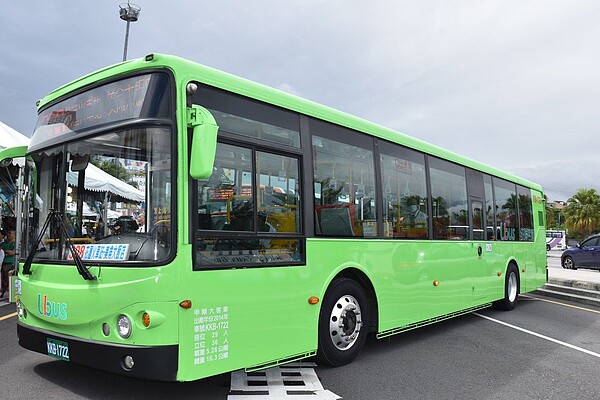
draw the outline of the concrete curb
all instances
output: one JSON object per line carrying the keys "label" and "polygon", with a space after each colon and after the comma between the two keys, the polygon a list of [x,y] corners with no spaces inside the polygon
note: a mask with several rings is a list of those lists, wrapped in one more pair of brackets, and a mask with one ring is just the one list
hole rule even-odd
{"label": "concrete curb", "polygon": [[548,283],[551,284],[581,289],[593,291],[600,291],[600,283],[579,280],[575,279],[553,278],[549,278]]}
{"label": "concrete curb", "polygon": [[550,277],[547,284],[531,293],[544,296],[556,298],[562,300],[570,301],[578,303],[600,307],[600,283],[576,279],[570,279],[554,277]]}

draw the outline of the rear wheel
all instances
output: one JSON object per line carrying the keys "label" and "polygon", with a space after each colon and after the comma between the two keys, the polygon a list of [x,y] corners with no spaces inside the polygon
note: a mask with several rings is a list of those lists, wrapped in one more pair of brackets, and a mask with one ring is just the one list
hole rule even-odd
{"label": "rear wheel", "polygon": [[519,286],[519,281],[518,270],[514,264],[510,264],[507,270],[505,281],[504,298],[493,303],[493,307],[496,309],[508,311],[514,309],[518,298]]}
{"label": "rear wheel", "polygon": [[367,297],[362,287],[354,280],[344,278],[334,280],[328,289],[321,309],[319,321],[319,344],[318,359],[332,366],[340,366],[352,362],[356,357],[364,345],[366,339],[369,313]]}
{"label": "rear wheel", "polygon": [[571,256],[567,256],[563,259],[562,264],[563,268],[567,269],[571,269],[576,270],[577,268],[573,259]]}

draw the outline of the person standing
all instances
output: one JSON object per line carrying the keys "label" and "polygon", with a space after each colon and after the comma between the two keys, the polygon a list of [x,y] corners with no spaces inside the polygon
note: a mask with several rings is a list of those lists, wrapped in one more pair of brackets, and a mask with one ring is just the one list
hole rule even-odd
{"label": "person standing", "polygon": [[8,229],[6,233],[5,241],[0,244],[0,248],[4,251],[4,258],[2,262],[1,273],[1,285],[0,298],[3,298],[5,293],[8,289],[9,283],[9,271],[13,270],[15,266],[14,260],[15,260],[16,249],[15,234],[15,229]]}

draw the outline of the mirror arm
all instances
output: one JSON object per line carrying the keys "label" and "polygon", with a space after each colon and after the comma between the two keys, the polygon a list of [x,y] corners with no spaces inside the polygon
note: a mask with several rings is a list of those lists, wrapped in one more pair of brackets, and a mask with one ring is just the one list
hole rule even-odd
{"label": "mirror arm", "polygon": [[207,124],[216,125],[216,121],[210,112],[205,108],[199,105],[193,104],[192,106],[187,108],[187,124],[189,128],[194,128],[200,125]]}

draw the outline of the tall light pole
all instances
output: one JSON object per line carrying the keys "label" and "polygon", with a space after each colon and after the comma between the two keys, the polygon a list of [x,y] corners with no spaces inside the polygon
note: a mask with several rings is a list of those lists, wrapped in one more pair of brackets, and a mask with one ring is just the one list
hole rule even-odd
{"label": "tall light pole", "polygon": [[142,8],[134,4],[128,3],[124,3],[119,6],[120,10],[119,13],[121,19],[127,22],[125,39],[123,57],[123,61],[126,61],[127,57],[127,52],[129,33],[130,22],[136,22],[139,18],[140,12]]}

